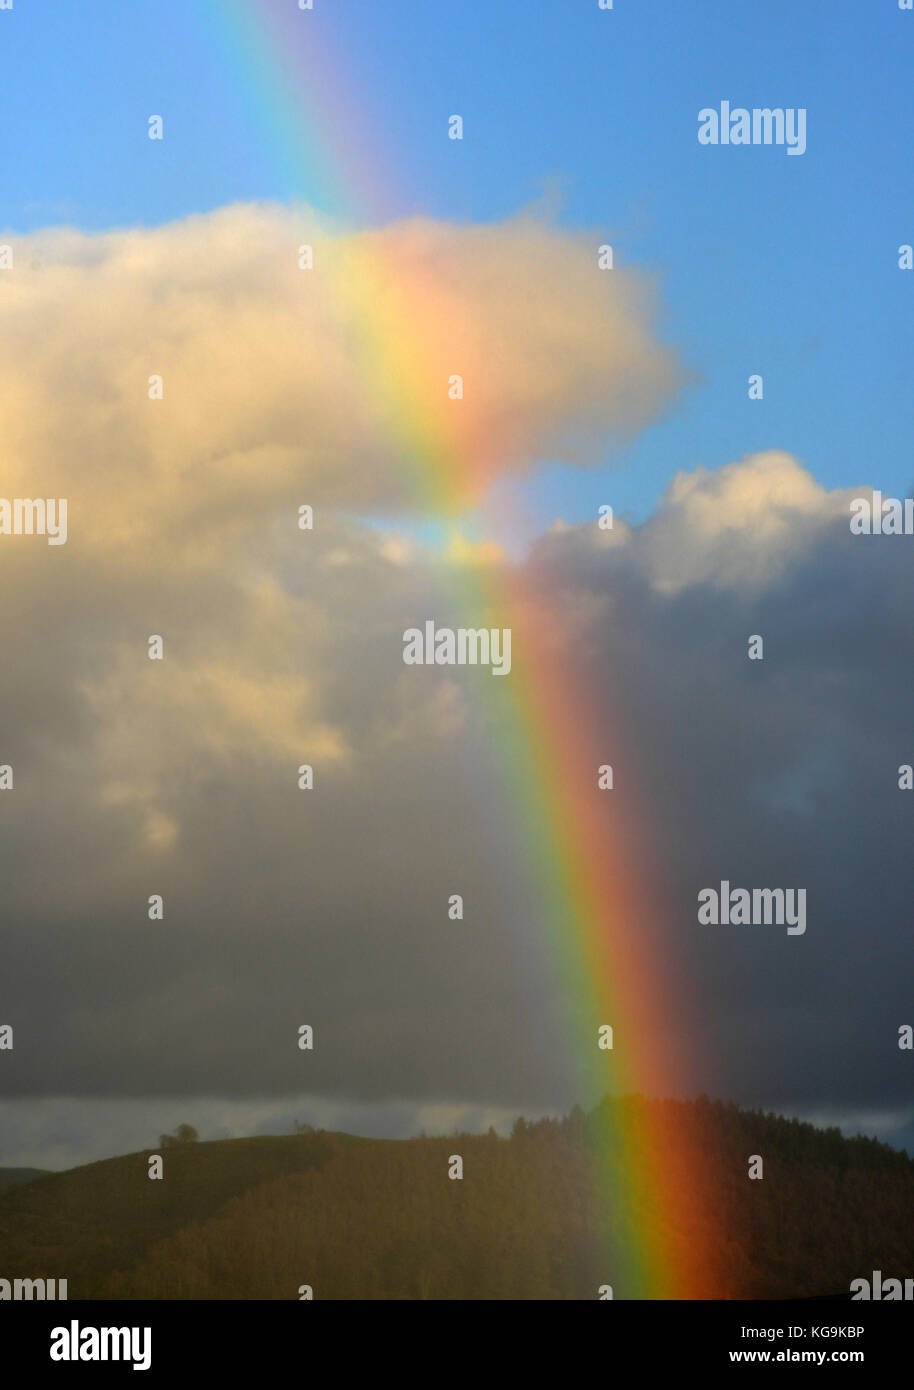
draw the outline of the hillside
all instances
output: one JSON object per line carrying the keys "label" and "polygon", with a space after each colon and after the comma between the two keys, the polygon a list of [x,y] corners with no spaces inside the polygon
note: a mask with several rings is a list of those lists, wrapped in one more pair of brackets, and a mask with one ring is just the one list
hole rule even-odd
{"label": "hillside", "polygon": [[0,1168],[0,1194],[12,1187],[31,1182],[48,1174],[48,1170],[32,1168]]}
{"label": "hillside", "polygon": [[167,1179],[156,1183],[147,1178],[147,1152],[102,1161],[46,1177],[41,1181],[13,1188],[0,1196],[0,1252],[5,1269],[68,1278],[70,1297],[87,1296],[98,1280],[117,1267],[130,1266],[146,1252],[152,1242],[177,1232],[190,1221],[208,1219],[231,1198],[279,1176],[297,1173],[325,1162],[331,1150],[319,1136],[285,1136],[198,1143],[166,1150]]}
{"label": "hillside", "polygon": [[[324,1133],[185,1145],[166,1151],[166,1180],[148,1181],[145,1153],[104,1161],[9,1191],[0,1198],[0,1251],[7,1271],[69,1278],[71,1298],[295,1299],[302,1284],[310,1284],[317,1299],[590,1299],[605,1277],[616,1224],[611,1197],[595,1160],[595,1134],[602,1123],[618,1121],[620,1108],[660,1104],[630,1099],[606,1102],[592,1115],[516,1126],[510,1140],[482,1134],[381,1143]],[[914,1272],[914,1161],[881,1144],[720,1103],[662,1103],[683,1133],[700,1134],[715,1202],[713,1244],[720,1258],[703,1296],[761,1298],[846,1295],[850,1280],[878,1268],[900,1276]],[[747,1181],[746,1156],[765,1154],[765,1181]],[[670,1219],[687,1231],[694,1218],[686,1191]],[[447,1181],[448,1158],[456,1152],[464,1158],[464,1180]],[[635,1224],[651,1213],[634,1212]]]}

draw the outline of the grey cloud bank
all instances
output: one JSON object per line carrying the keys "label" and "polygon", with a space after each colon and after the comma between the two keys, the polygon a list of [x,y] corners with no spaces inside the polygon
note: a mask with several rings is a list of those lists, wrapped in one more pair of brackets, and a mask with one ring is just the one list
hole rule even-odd
{"label": "grey cloud bank", "polygon": [[[5,969],[1,1020],[15,1025],[16,1049],[3,1057],[7,1113],[45,1103],[38,1145],[17,1148],[39,1166],[43,1144],[68,1152],[65,1097],[148,1109],[150,1137],[175,1119],[197,1123],[194,1097],[245,1107],[269,1125],[300,1094],[363,1116],[388,1111],[405,1130],[430,1105],[461,1113],[537,1112],[585,1100],[564,1044],[568,1009],[548,966],[552,930],[536,897],[470,670],[431,667],[421,680],[402,666],[404,616],[430,606],[455,628],[479,617],[454,612],[438,571],[416,546],[341,521],[326,523],[302,548],[293,538],[260,552],[262,582],[201,576],[188,609],[186,574],[157,577],[158,630],[178,635],[166,687],[135,654],[135,611],[148,582],[141,573],[107,598],[105,620],[89,600],[98,583],[91,565],[74,560],[65,591],[49,576],[35,601],[54,613],[59,642],[36,646],[0,698],[5,760],[16,766],[16,791],[4,793]],[[883,1133],[910,1134],[910,1059],[896,1047],[897,1025],[910,1021],[909,845],[912,795],[898,790],[897,766],[912,761],[908,687],[914,649],[912,566],[903,545],[861,545],[848,531],[846,494],[824,494],[788,455],[768,454],[710,473],[680,474],[656,515],[637,531],[571,527],[546,534],[525,563],[531,580],[567,615],[580,679],[606,711],[616,778],[612,824],[624,833],[624,786],[647,808],[652,884],[664,911],[640,928],[680,971],[683,1017],[670,1021],[669,1046],[684,1027],[699,1057],[694,1090],[785,1110],[881,1113]],[[694,906],[703,884],[804,884],[816,915],[806,934],[699,927]],[[304,757],[318,768],[314,792],[299,793],[293,773]],[[462,924],[447,922],[447,896],[460,890],[469,908]],[[303,1056],[294,1043],[300,1022],[315,1027],[315,1051]],[[746,661],[747,634],[766,634],[765,661]],[[153,891],[165,900],[164,922],[148,922],[144,904]],[[764,509],[774,478],[780,491],[776,516]],[[5,612],[5,640],[15,638],[15,615]],[[610,755],[594,747],[594,769]]]}

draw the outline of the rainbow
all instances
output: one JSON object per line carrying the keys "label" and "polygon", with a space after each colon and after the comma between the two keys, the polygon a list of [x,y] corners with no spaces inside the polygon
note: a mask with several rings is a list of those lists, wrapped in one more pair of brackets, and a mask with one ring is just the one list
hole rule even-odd
{"label": "rainbow", "polygon": [[[493,726],[521,847],[553,925],[547,947],[560,993],[569,1003],[566,1029],[570,1056],[586,1095],[598,1070],[604,1091],[664,1099],[688,1090],[688,1065],[673,1052],[671,1022],[679,1011],[668,965],[651,952],[645,927],[662,908],[651,897],[643,818],[628,787],[608,795],[597,788],[597,769],[612,742],[605,721],[576,672],[547,597],[508,564],[467,561],[456,526],[449,524],[445,561],[451,593],[462,624],[513,629],[513,669],[508,681],[490,681]],[[301,10],[290,0],[198,0],[207,30],[262,132],[283,196],[346,223],[382,221],[391,184],[343,63],[333,51],[332,19],[326,9]],[[391,442],[409,469],[416,502],[430,515],[449,520],[480,498],[487,471],[462,434],[459,413],[425,359],[426,327],[453,309],[447,293],[406,257],[393,262],[390,245],[380,236],[343,237],[331,261],[332,291],[360,327],[360,351]],[[710,1223],[700,1215],[710,1208],[701,1152],[673,1120],[673,1106],[629,1103],[612,1108],[600,1153],[612,1235],[605,1279],[620,1298],[705,1298],[719,1292]],[[615,1032],[612,1052],[598,1050],[598,1027],[609,1022]],[[493,458],[510,451],[511,439],[490,440]]]}

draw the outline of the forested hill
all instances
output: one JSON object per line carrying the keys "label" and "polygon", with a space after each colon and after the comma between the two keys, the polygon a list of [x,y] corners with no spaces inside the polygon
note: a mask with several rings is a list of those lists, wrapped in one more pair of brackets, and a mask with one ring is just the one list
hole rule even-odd
{"label": "forested hill", "polygon": [[[714,1196],[710,1237],[717,1265],[703,1296],[745,1298],[847,1296],[851,1280],[881,1270],[886,1278],[914,1275],[914,1161],[885,1145],[719,1102],[651,1102],[631,1098],[607,1101],[589,1116],[578,1110],[565,1119],[516,1124],[511,1138],[468,1134],[378,1142],[324,1132],[182,1145],[162,1151],[164,1178],[149,1180],[147,1151],[48,1176],[0,1193],[0,1277],[68,1278],[70,1298],[296,1299],[307,1284],[317,1299],[593,1299],[607,1278],[616,1212],[602,1164],[599,1133],[630,1123],[633,1111],[662,1107],[665,1128],[700,1144],[706,1181]],[[688,1231],[696,1219],[686,1190],[666,1218]],[[748,1178],[749,1155],[764,1156],[764,1178]],[[463,1160],[462,1180],[448,1178],[454,1154]],[[657,1219],[656,1211],[634,1211],[633,1223]]]}

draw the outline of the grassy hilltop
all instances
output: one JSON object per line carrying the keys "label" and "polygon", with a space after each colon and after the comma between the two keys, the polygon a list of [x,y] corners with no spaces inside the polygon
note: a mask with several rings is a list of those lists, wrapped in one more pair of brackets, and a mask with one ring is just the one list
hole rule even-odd
{"label": "grassy hilltop", "polygon": [[[478,1134],[382,1142],[324,1133],[188,1144],[119,1157],[0,1190],[0,1275],[68,1278],[70,1298],[296,1299],[300,1284],[313,1286],[315,1299],[593,1299],[600,1283],[613,1280],[598,1222],[613,1226],[612,1200],[595,1161],[597,1125],[622,1106],[664,1105],[678,1127],[700,1136],[715,1201],[713,1239],[721,1265],[707,1296],[763,1298],[846,1295],[850,1280],[878,1268],[897,1277],[914,1273],[914,1161],[883,1144],[720,1103],[606,1100],[595,1113],[516,1126],[510,1139]],[[163,1152],[166,1178],[151,1182],[146,1175],[148,1152]],[[448,1156],[458,1152],[464,1160],[464,1181],[447,1181]],[[748,1181],[747,1156],[764,1154],[765,1178]],[[689,1193],[684,1193],[672,1220],[690,1222]]]}

